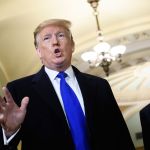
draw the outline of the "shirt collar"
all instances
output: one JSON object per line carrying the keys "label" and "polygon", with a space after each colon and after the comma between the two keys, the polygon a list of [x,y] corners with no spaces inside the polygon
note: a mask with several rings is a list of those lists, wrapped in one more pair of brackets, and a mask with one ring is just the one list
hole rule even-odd
{"label": "shirt collar", "polygon": [[[55,80],[57,75],[59,72],[48,68],[45,66],[45,71],[49,77],[51,81]],[[72,78],[73,80],[75,77],[75,75],[73,71],[72,66],[68,67],[65,71],[66,74],[67,72],[68,77]]]}

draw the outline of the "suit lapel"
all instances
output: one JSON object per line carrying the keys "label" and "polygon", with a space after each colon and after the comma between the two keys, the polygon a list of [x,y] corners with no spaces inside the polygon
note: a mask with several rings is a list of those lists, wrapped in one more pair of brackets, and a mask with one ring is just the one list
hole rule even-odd
{"label": "suit lapel", "polygon": [[93,100],[94,98],[92,86],[94,86],[94,83],[91,84],[90,81],[90,77],[87,77],[87,75],[83,73],[82,73],[74,67],[73,68],[74,71],[79,85],[83,98],[85,110],[85,114],[89,125],[92,122],[93,118],[94,106],[95,108],[94,100]]}
{"label": "suit lapel", "polygon": [[42,101],[47,105],[48,109],[52,109],[56,114],[62,121],[65,121],[66,118],[65,117],[64,112],[62,108],[56,93],[52,85],[52,84],[44,70],[44,67],[42,67],[42,69],[38,72],[33,80],[33,87],[37,92],[37,93],[41,98]]}
{"label": "suit lapel", "polygon": [[[87,122],[88,130],[89,139],[91,139],[92,139],[94,135],[93,134],[94,125],[93,122],[95,121],[94,119],[95,113],[96,115],[95,110],[96,110],[95,107],[96,107],[95,100],[94,101],[95,96],[93,90],[95,85],[94,83],[90,81],[91,77],[83,73],[82,73],[74,67],[73,68],[74,71],[79,85],[83,98],[85,110],[85,114]],[[92,140],[88,140],[90,141]]]}

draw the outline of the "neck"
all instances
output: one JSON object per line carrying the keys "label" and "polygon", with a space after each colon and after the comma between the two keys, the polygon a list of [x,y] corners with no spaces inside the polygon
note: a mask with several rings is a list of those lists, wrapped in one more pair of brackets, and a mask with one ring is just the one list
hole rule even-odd
{"label": "neck", "polygon": [[58,66],[54,68],[47,66],[45,66],[49,69],[54,70],[60,72],[67,70],[71,65],[67,65],[69,66]]}

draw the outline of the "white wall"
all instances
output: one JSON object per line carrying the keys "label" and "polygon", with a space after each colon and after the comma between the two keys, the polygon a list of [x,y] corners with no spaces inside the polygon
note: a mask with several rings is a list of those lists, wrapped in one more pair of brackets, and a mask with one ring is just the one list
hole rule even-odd
{"label": "white wall", "polygon": [[143,139],[136,139],[136,133],[141,132],[142,132],[141,125],[140,121],[139,112],[135,114],[130,118],[126,121],[128,127],[131,135],[131,137],[135,146],[135,147],[139,147],[143,146]]}

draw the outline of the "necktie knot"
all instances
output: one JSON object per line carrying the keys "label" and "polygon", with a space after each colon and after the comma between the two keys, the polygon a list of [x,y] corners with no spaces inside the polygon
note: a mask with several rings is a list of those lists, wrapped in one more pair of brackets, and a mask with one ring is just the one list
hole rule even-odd
{"label": "necktie knot", "polygon": [[65,72],[61,71],[63,72],[59,72],[57,76],[57,77],[61,79],[64,79],[68,76]]}

